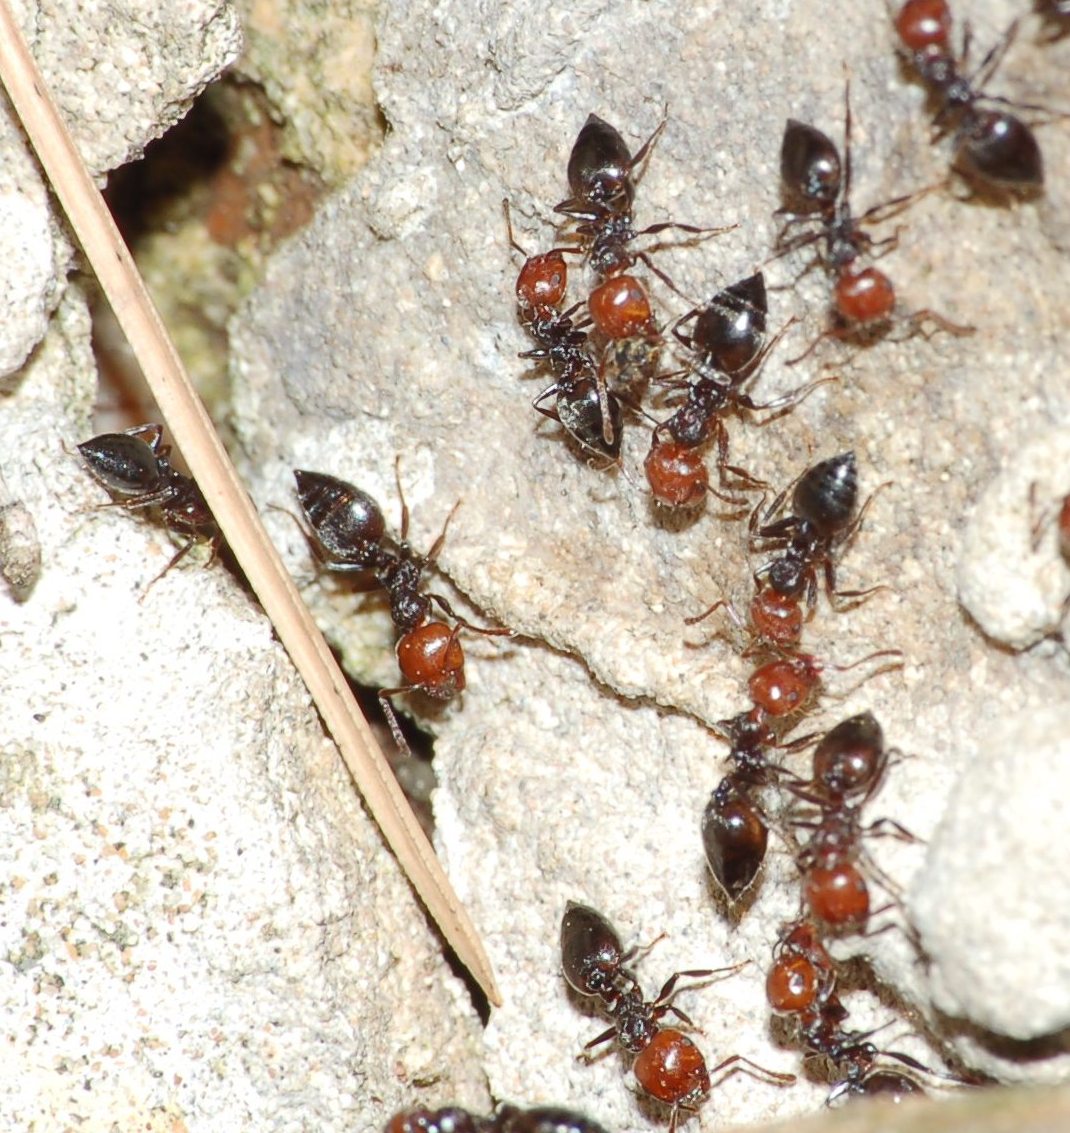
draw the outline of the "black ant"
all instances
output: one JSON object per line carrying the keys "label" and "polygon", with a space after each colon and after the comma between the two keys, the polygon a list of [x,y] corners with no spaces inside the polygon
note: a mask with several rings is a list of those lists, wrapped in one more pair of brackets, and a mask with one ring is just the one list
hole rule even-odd
{"label": "black ant", "polygon": [[957,60],[951,46],[951,14],[946,0],[906,0],[895,19],[895,27],[905,56],[939,106],[935,121],[941,133],[954,128],[956,153],[952,168],[967,178],[1001,189],[1026,194],[1041,190],[1044,180],[1042,155],[1031,128],[1014,115],[1002,110],[982,109],[982,102],[1007,103],[1005,99],[984,94],[983,83],[994,74],[1018,27],[1014,22],[1001,40],[989,51],[974,76],[964,75],[960,69],[968,53],[969,33],[965,32],[962,53]]}
{"label": "black ant", "polygon": [[[859,260],[880,246],[889,251],[898,244],[898,233],[877,242],[865,230],[866,226],[893,218],[928,192],[928,188],[875,205],[855,219],[850,208],[851,171],[851,114],[848,82],[845,86],[845,146],[843,163],[832,139],[816,128],[793,119],[787,120],[781,146],[781,178],[786,207],[776,213],[786,222],[777,242],[779,256],[825,239],[825,251],[818,259],[834,277],[833,324],[794,363],[802,360],[823,337],[842,337],[860,332],[870,337],[886,329],[895,318],[910,324],[908,334],[921,333],[925,322],[956,336],[973,333],[974,328],[955,324],[928,308],[905,315],[895,316],[896,293],[890,278],[874,265],[860,266]],[[799,221],[818,228],[788,237],[788,227]]]}
{"label": "black ant", "polygon": [[109,491],[115,505],[131,510],[157,508],[165,526],[187,539],[161,571],[149,584],[149,588],[182,559],[197,542],[209,541],[213,560],[221,542],[221,536],[201,491],[192,479],[174,470],[170,461],[170,446],[162,444],[163,428],[158,424],[144,424],[119,433],[101,434],[77,446],[91,474]]}
{"label": "black ant", "polygon": [[[442,595],[420,593],[423,571],[434,562],[444,542],[449,519],[427,556],[420,556],[407,544],[408,510],[398,482],[402,513],[400,542],[387,537],[381,509],[370,496],[346,481],[322,473],[294,470],[299,502],[311,530],[318,557],[331,570],[368,572],[388,594],[392,619],[399,634],[395,653],[405,685],[380,690],[378,698],[398,749],[409,751],[389,698],[416,690],[435,700],[449,700],[465,689],[464,654],[458,636],[463,629],[485,635],[509,635],[511,630],[479,627],[458,616]],[[431,617],[433,603],[455,622],[452,627]]]}
{"label": "black ant", "polygon": [[[837,591],[836,586],[835,552],[850,541],[861,527],[865,513],[877,493],[871,495],[861,510],[857,509],[858,487],[857,460],[852,450],[815,464],[806,470],[763,511],[764,500],[752,513],[750,523],[751,550],[780,550],[779,555],[763,564],[753,575],[759,592],[766,587],[788,603],[805,601],[811,616],[817,599],[819,569],[822,573],[829,600],[835,605],[836,599],[847,599],[853,603],[875,592],[880,586],[858,591]],[[774,518],[782,511],[790,491],[792,512],[778,519]],[[772,610],[771,624],[783,619],[783,611]]]}

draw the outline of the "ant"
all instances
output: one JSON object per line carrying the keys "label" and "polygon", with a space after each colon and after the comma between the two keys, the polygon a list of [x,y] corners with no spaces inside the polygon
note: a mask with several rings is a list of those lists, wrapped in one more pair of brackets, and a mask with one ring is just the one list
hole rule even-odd
{"label": "ant", "polygon": [[799,750],[813,740],[812,734],[787,742],[777,737],[764,710],[755,708],[717,724],[716,729],[731,744],[728,756],[732,769],[712,792],[703,814],[701,829],[704,851],[711,874],[730,902],[736,904],[753,884],[766,855],[768,839],[768,822],[752,793],[791,774],[768,760],[767,751],[774,748],[787,752]]}
{"label": "ant", "polygon": [[[508,204],[503,202],[511,247],[525,257],[516,285],[518,316],[522,324],[537,344],[536,348],[519,353],[521,358],[547,363],[556,381],[537,395],[532,404],[536,411],[561,425],[582,450],[615,462],[619,460],[623,425],[622,407],[616,395],[604,387],[590,350],[588,332],[573,319],[582,304],[577,303],[565,311],[560,310],[567,294],[568,272],[564,257],[571,249],[555,249],[530,257],[514,238]],[[543,405],[548,398],[556,398],[552,408]]]}
{"label": "ant", "polygon": [[[837,591],[835,556],[838,549],[850,542],[861,528],[866,511],[883,485],[870,495],[863,508],[857,509],[858,487],[857,461],[853,450],[825,459],[805,470],[792,485],[780,493],[763,513],[764,499],[751,515],[749,527],[750,549],[779,550],[779,555],[763,564],[753,575],[759,593],[765,588],[779,596],[769,602],[767,619],[760,604],[756,625],[792,622],[789,603],[806,601],[808,619],[812,616],[817,600],[819,569],[823,575],[826,591],[833,608],[839,610],[835,599],[848,599],[850,607],[883,587],[854,591]],[[790,491],[792,512],[777,519],[783,508]],[[778,603],[787,608],[778,611]],[[776,630],[770,635],[776,640]]]}
{"label": "ant", "polygon": [[673,283],[650,261],[649,252],[658,248],[635,252],[627,247],[637,238],[673,229],[696,235],[717,235],[729,230],[704,228],[673,222],[663,222],[638,231],[634,228],[632,211],[638,175],[632,176],[645,162],[667,123],[665,117],[633,157],[620,133],[598,115],[591,113],[577,136],[568,160],[567,173],[571,196],[554,207],[555,211],[576,222],[575,231],[594,273],[601,279],[621,275],[640,261],[671,287]]}
{"label": "ant", "polygon": [[611,1012],[624,994],[636,990],[639,985],[634,973],[623,965],[638,956],[641,950],[633,947],[625,952],[618,933],[604,916],[588,906],[568,901],[561,925],[560,942],[563,973],[568,984],[580,995],[599,997]]}
{"label": "ant", "polygon": [[[830,930],[863,933],[868,922],[870,907],[868,888],[863,871],[862,837],[886,834],[908,842],[917,842],[918,838],[892,819],[879,819],[863,828],[860,812],[882,785],[888,762],[881,729],[872,715],[868,713],[847,719],[827,734],[814,751],[814,780],[804,788],[790,788],[797,797],[818,810],[816,819],[794,818],[792,826],[812,829],[811,838],[798,855],[798,864],[804,876],[804,897],[812,915]],[[865,867],[894,893],[894,887],[871,862],[865,861]]]}
{"label": "ant", "polygon": [[[907,336],[922,332],[928,338],[936,329],[960,336],[973,333],[974,327],[960,326],[927,308],[906,315],[895,315],[896,293],[890,277],[871,264],[862,267],[859,261],[879,246],[890,252],[898,243],[898,231],[884,240],[874,240],[865,230],[866,226],[893,218],[933,189],[927,188],[875,205],[855,219],[850,206],[851,174],[851,132],[850,83],[845,83],[845,145],[843,162],[832,140],[820,130],[792,118],[787,121],[782,141],[780,170],[786,207],[776,212],[786,223],[777,240],[777,255],[783,255],[825,239],[825,251],[816,258],[834,277],[832,324],[793,364],[803,360],[824,337],[874,337],[883,333],[896,320],[909,324]],[[788,237],[788,227],[800,222],[811,226],[811,230]],[[925,331],[924,323],[931,323],[934,329]]]}
{"label": "ant", "polygon": [[[460,617],[442,595],[420,593],[423,570],[434,562],[444,542],[451,513],[427,556],[419,556],[406,541],[409,518],[395,461],[395,472],[401,504],[401,540],[389,539],[380,507],[369,495],[346,481],[321,473],[295,469],[298,500],[312,532],[312,545],[320,561],[332,571],[367,571],[388,594],[392,620],[400,636],[396,644],[396,657],[405,685],[379,690],[378,698],[395,742],[402,753],[409,750],[390,702],[392,697],[417,690],[440,702],[451,699],[465,689],[464,654],[458,637],[462,629],[489,636],[510,634],[511,630],[479,627]],[[453,627],[432,618],[432,602],[454,621]]]}
{"label": "ant", "polygon": [[557,1106],[544,1106],[522,1109],[509,1105],[503,1105],[494,1116],[487,1118],[475,1115],[459,1107],[451,1106],[432,1111],[422,1107],[397,1113],[387,1123],[384,1133],[606,1133],[602,1126],[577,1112]]}
{"label": "ant", "polygon": [[817,926],[812,921],[802,920],[787,927],[774,948],[774,960],[767,976],[766,987],[767,999],[774,1013],[794,1017],[798,1025],[798,1034],[809,1056],[825,1057],[842,1078],[832,1086],[827,1104],[832,1104],[841,1097],[889,1096],[897,1101],[905,1096],[925,1093],[916,1080],[896,1071],[877,1067],[878,1058],[892,1059],[912,1069],[930,1074],[936,1073],[910,1056],[896,1051],[880,1050],[867,1039],[871,1033],[846,1031],[841,1025],[849,1016],[836,991],[836,974],[833,962],[821,939]]}
{"label": "ant", "polygon": [[[759,272],[715,294],[704,306],[694,308],[676,321],[672,334],[693,355],[690,368],[694,378],[662,380],[659,384],[672,390],[686,390],[686,401],[667,419],[655,427],[645,469],[656,502],[673,508],[701,503],[709,487],[707,467],[697,449],[712,441],[716,443],[720,487],[764,489],[765,485],[743,469],[729,463],[729,439],[724,419],[730,411],[773,411],[773,415],[758,423],[763,426],[796,406],[817,386],[833,379],[820,379],[763,405],[756,402],[741,388],[756,373],[779,337],[766,344],[767,297],[764,276]],[[714,493],[731,503],[740,502],[733,497]],[[691,331],[683,329],[693,320]]]}
{"label": "ant", "polygon": [[[723,973],[734,974],[742,965],[710,970],[680,971],[669,977],[654,1000],[645,1000],[632,973],[622,966],[632,953],[622,953],[619,936],[598,912],[570,902],[562,924],[562,957],[567,983],[583,995],[598,994],[614,1024],[585,1045],[580,1057],[590,1062],[592,1049],[613,1039],[633,1058],[632,1071],[639,1085],[648,1095],[671,1107],[669,1130],[675,1132],[681,1110],[695,1111],[711,1090],[711,1075],[731,1067],[749,1068],[782,1085],[794,1082],[794,1076],[769,1071],[736,1054],[710,1069],[697,1045],[679,1029],[660,1025],[665,1015],[671,1014],[693,1027],[691,1019],[673,1004],[681,978],[706,980]],[[606,990],[590,991],[594,972],[594,984]]]}
{"label": "ant", "polygon": [[1007,103],[1005,99],[984,94],[983,83],[993,75],[1017,30],[1017,20],[990,50],[972,77],[959,71],[968,54],[969,30],[964,31],[962,55],[956,59],[951,46],[951,12],[946,0],[906,0],[895,18],[895,26],[905,60],[912,66],[939,107],[934,120],[939,136],[954,128],[956,155],[951,168],[970,181],[1007,191],[1030,195],[1043,187],[1043,159],[1031,127],[1009,112],[980,108],[982,102]]}
{"label": "ant", "polygon": [[877,650],[847,665],[828,665],[811,654],[803,653],[786,654],[765,662],[753,671],[748,681],[748,692],[755,706],[768,716],[777,719],[789,716],[804,709],[819,686],[824,672],[831,670],[845,672],[871,661],[886,657],[892,659],[888,664],[874,670],[864,680],[893,668],[902,667],[902,651],[895,649]]}
{"label": "ant", "polygon": [[766,980],[767,999],[773,1011],[779,1014],[813,1018],[813,1012],[831,997],[834,991],[836,979],[834,964],[821,940],[817,927],[810,920],[800,920],[784,929],[774,948],[774,959]]}
{"label": "ant", "polygon": [[101,434],[77,446],[90,472],[109,492],[115,505],[131,510],[156,507],[166,528],[186,538],[185,542],[149,584],[149,589],[186,555],[197,542],[210,542],[211,560],[215,558],[221,542],[221,536],[201,491],[192,479],[174,470],[170,461],[171,446],[162,444],[163,426],[149,423],[120,432]]}

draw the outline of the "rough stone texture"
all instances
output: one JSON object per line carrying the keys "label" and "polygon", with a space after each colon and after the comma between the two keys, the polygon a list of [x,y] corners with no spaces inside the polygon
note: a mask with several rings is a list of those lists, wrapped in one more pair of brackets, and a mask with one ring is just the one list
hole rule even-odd
{"label": "rough stone texture", "polygon": [[[66,259],[49,250],[48,233],[61,231],[31,178],[24,199],[38,204],[20,234],[53,263],[37,296],[22,294],[24,320],[56,307],[29,363],[5,380],[0,416],[0,565],[8,581],[0,589],[0,852],[4,865],[0,938],[0,1007],[7,1069],[0,1087],[0,1124],[10,1129],[379,1129],[388,1113],[411,1098],[416,1082],[433,1083],[432,1098],[488,1107],[476,1019],[462,985],[448,972],[439,944],[367,815],[305,692],[260,611],[223,569],[189,561],[146,589],[175,549],[159,528],[119,509],[98,510],[104,494],[83,468],[74,446],[87,435],[96,379],[85,296],[65,279]],[[169,22],[143,9],[80,5],[38,12],[35,41],[48,77],[57,79],[97,169],[138,150],[225,61],[237,42],[233,13],[222,5],[171,5]],[[8,136],[0,168],[33,170],[29,156]],[[115,93],[120,65],[129,107]]]}
{"label": "rough stone texture", "polygon": [[[99,175],[139,155],[147,141],[161,133],[184,113],[194,95],[236,55],[241,39],[234,8],[223,0],[196,0],[151,11],[142,2],[87,4],[78,0],[51,0],[38,4],[14,4],[14,10],[91,171]],[[11,108],[5,98],[0,115],[0,150],[6,155],[0,173],[0,383],[21,366],[44,333],[72,263],[72,250],[64,231],[49,213],[47,194],[36,163],[25,148]]]}
{"label": "rough stone texture", "polygon": [[[1059,847],[1067,825],[1069,804],[1065,793],[1051,789],[1049,770],[1065,766],[1070,755],[1070,714],[1064,704],[1013,716],[992,733],[958,783],[934,836],[925,869],[916,879],[910,905],[932,961],[932,976],[937,1006],[950,1015],[966,1017],[987,1030],[1023,1041],[1054,1035],[1070,1027],[1070,961],[1067,957],[1065,923],[1057,912],[1070,907],[1070,882]],[[1026,964],[1030,979],[1023,982],[1018,970]],[[1028,942],[1023,945],[1022,926],[1029,926]],[[1004,994],[1007,985],[1017,989],[1013,998]]]}
{"label": "rough stone texture", "polygon": [[[730,931],[704,879],[697,824],[708,793],[722,773],[721,749],[699,725],[742,709],[747,668],[736,637],[712,621],[686,631],[682,620],[723,595],[745,604],[750,584],[743,529],[708,509],[686,524],[656,516],[641,485],[647,431],[631,428],[620,473],[587,468],[528,404],[541,385],[514,356],[528,344],[512,313],[517,256],[507,246],[500,201],[510,199],[520,244],[535,252],[553,244],[552,205],[564,196],[567,151],[590,110],[604,115],[637,147],[669,113],[638,194],[637,220],[740,225],[723,238],[659,257],[659,265],[695,301],[748,273],[770,255],[782,121],[791,114],[842,138],[844,57],[852,78],[855,211],[943,177],[948,144],[929,145],[922,93],[897,64],[884,8],[808,3],[700,6],[591,2],[561,6],[391,5],[380,26],[377,92],[391,128],[380,156],[274,263],[265,287],[235,326],[236,422],[259,500],[293,507],[291,468],[325,470],[358,483],[394,511],[393,458],[399,453],[416,546],[428,547],[454,501],[463,498],[439,562],[459,591],[532,641],[471,641],[470,691],[428,721],[438,735],[440,843],[455,883],[486,935],[507,1002],[488,1030],[491,1090],[522,1101],[584,1102],[606,1124],[646,1128],[665,1116],[628,1095],[615,1052],[590,1069],[574,1064],[577,1048],[604,1024],[566,998],[555,957],[559,918],[569,897],[603,908],[630,941],[670,934],[642,966],[651,990],[673,969],[752,958],[753,968],[714,989],[681,996],[713,1057],[737,1051],[778,1069],[798,1065],[769,1035],[760,974],[778,925],[798,908],[787,854],[776,853],[751,914]],[[821,609],[806,633],[810,649],[832,663],[849,663],[877,648],[902,648],[905,668],[817,706],[815,729],[869,706],[904,759],[871,809],[930,836],[961,772],[973,765],[998,720],[1067,698],[1066,651],[1057,643],[1018,657],[992,647],[955,600],[964,519],[987,482],[1037,434],[1067,420],[1068,225],[1068,132],[1056,125],[1041,131],[1050,177],[1046,199],[1011,209],[962,204],[947,192],[927,196],[906,215],[899,245],[884,261],[907,312],[928,306],[979,329],[973,338],[891,339],[859,353],[823,343],[803,366],[786,367],[823,325],[827,281],[794,257],[768,264],[773,325],[800,315],[753,390],[764,401],[827,371],[841,375],[787,418],[763,429],[732,422],[733,458],[779,487],[812,461],[850,447],[857,451],[865,493],[888,481],[842,562],[841,586],[891,585],[848,616]],[[1008,1078],[1065,1076],[1070,1066],[1059,1040],[1026,1051],[933,1011],[930,975],[901,932],[843,945],[871,956],[877,971],[979,1067]],[[352,670],[368,681],[394,682],[381,600],[354,596],[344,582],[319,585],[292,519],[271,521]],[[993,87],[1028,101],[1058,101],[1070,43],[1041,47],[1025,24]],[[768,1090],[738,1076],[718,1092],[695,1126],[813,1107],[820,1089]],[[926,847],[879,839],[870,848],[881,869],[905,889],[925,866]],[[975,43],[990,44],[1018,11],[995,0],[970,8]],[[1035,975],[1025,963],[991,994],[1009,1004]],[[1042,767],[1047,791],[1066,798],[1069,772],[1057,762]],[[893,1016],[851,996],[852,1021],[882,1023]],[[1053,836],[1052,861],[1067,860],[1066,829]],[[828,683],[849,692],[859,675],[831,672]],[[1008,533],[1007,555],[1021,558],[1021,525]],[[681,313],[683,301],[658,288],[663,311]],[[1032,905],[1030,915],[1059,918],[1062,910]],[[1024,951],[1034,925],[1013,926]]]}
{"label": "rough stone texture", "polygon": [[980,496],[965,527],[957,567],[957,582],[960,600],[984,631],[996,640],[1017,649],[1027,648],[1058,632],[1068,616],[1067,602],[1070,597],[1070,564],[1059,554],[1056,520],[1061,502],[1070,492],[1070,431],[1062,428],[1043,435],[1012,454]]}
{"label": "rough stone texture", "polygon": [[371,79],[375,48],[376,3],[366,0],[240,0],[247,44],[237,70],[262,86],[284,120],[290,159],[315,169],[329,184],[340,185],[362,166],[381,136]]}

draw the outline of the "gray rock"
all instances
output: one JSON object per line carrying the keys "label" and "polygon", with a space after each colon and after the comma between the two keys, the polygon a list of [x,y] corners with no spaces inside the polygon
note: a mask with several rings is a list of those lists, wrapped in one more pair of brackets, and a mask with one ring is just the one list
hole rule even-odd
{"label": "gray rock", "polygon": [[[534,1101],[598,1097],[595,1117],[631,1128],[664,1116],[626,1095],[616,1054],[590,1069],[573,1064],[579,1045],[602,1025],[568,1003],[556,966],[557,927],[566,899],[587,900],[609,914],[630,941],[670,933],[642,968],[652,990],[673,969],[750,957],[754,968],[714,991],[681,997],[715,1059],[736,1051],[779,1069],[793,1064],[770,1043],[760,977],[779,925],[798,911],[788,854],[778,851],[750,916],[730,933],[703,878],[698,816],[724,765],[702,726],[742,709],[747,668],[736,635],[713,621],[686,631],[682,620],[723,596],[744,607],[751,583],[744,528],[709,508],[686,524],[656,515],[642,486],[647,430],[632,426],[619,472],[588,468],[528,405],[543,386],[514,355],[529,345],[513,314],[513,285],[521,258],[508,248],[499,202],[509,199],[519,242],[531,252],[551,247],[570,145],[589,111],[611,120],[635,149],[668,116],[636,197],[638,223],[739,224],[728,236],[658,256],[658,264],[694,302],[749,273],[771,254],[781,124],[790,114],[842,138],[844,57],[851,74],[855,211],[942,178],[949,143],[930,145],[921,91],[900,69],[884,12],[811,4],[690,10],[637,2],[514,6],[491,15],[465,5],[392,5],[381,25],[376,87],[391,129],[381,154],[274,262],[265,286],[234,325],[235,419],[258,500],[292,507],[292,467],[314,468],[353,480],[394,510],[393,461],[399,453],[416,546],[428,547],[457,499],[462,499],[439,564],[461,595],[538,644],[465,641],[473,656],[469,692],[426,722],[438,736],[440,848],[489,945],[507,1001],[488,1031],[488,1069],[494,1093]],[[1067,328],[1065,130],[1041,133],[1050,175],[1046,199],[1010,209],[964,205],[946,191],[925,196],[904,219],[898,247],[884,260],[906,313],[929,307],[978,330],[972,337],[890,338],[863,351],[822,343],[802,366],[785,366],[824,326],[829,284],[819,270],[797,280],[803,256],[768,263],[773,326],[799,315],[753,389],[765,401],[832,370],[841,379],[768,428],[731,421],[733,459],[780,488],[812,461],[850,447],[858,453],[864,495],[886,482],[838,571],[842,587],[890,586],[848,615],[822,608],[807,628],[807,646],[829,663],[829,687],[809,722],[819,730],[866,706],[878,714],[890,743],[907,754],[870,810],[930,836],[955,784],[1003,717],[1067,696],[1062,649],[1018,657],[993,649],[955,600],[964,520],[984,484],[1034,436],[1067,417],[1070,395],[1063,359]],[[1067,1074],[1059,1044],[1030,1062],[996,1042],[973,1043],[935,1009],[929,972],[902,933],[845,942],[977,1067],[1008,1078]],[[381,604],[314,580],[306,546],[290,520],[274,524],[320,618],[361,680],[394,683]],[[771,1091],[736,1076],[709,1104],[702,1122],[793,1112],[814,1104],[818,1090]],[[992,89],[1033,101],[1059,86],[1060,57],[1022,32]],[[883,873],[905,891],[925,862],[925,846],[874,838],[869,851]],[[889,646],[904,650],[905,667],[851,690],[861,677],[833,668]],[[970,11],[975,43],[992,43],[1017,11],[992,2]],[[888,1010],[851,998],[852,1025],[883,1024]],[[689,304],[654,282],[661,310],[679,315]],[[1061,770],[1047,767],[1052,792],[1066,791]],[[920,1046],[913,1053],[935,1067],[940,1057]],[[1052,855],[1066,860],[1065,830]]]}

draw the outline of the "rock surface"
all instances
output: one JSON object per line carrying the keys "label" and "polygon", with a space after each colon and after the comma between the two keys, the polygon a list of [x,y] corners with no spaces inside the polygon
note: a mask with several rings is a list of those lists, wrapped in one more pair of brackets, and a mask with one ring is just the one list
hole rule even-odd
{"label": "rock surface", "polygon": [[[489,1106],[479,1059],[479,1024],[396,864],[385,849],[264,615],[223,569],[189,560],[149,587],[175,550],[170,540],[142,516],[101,506],[105,495],[83,468],[74,445],[87,437],[96,380],[86,296],[65,278],[71,255],[30,158],[7,118],[1,165],[23,222],[3,224],[4,240],[22,241],[40,276],[33,294],[12,282],[26,263],[3,256],[6,351],[6,375],[0,419],[0,684],[0,855],[5,863],[0,940],[0,1015],[6,1040],[6,1072],[0,1087],[0,1122],[7,1129],[378,1129],[385,1113],[409,1101],[418,1082],[440,1081],[436,1097]],[[136,154],[234,54],[239,38],[232,8],[191,2],[148,12],[143,5],[43,5],[27,23],[46,76],[55,81],[95,171]]]}
{"label": "rock surface", "polygon": [[[930,145],[921,92],[898,64],[884,12],[847,8],[833,24],[818,2],[690,9],[638,3],[518,4],[490,15],[465,5],[392,5],[381,22],[376,87],[390,128],[382,153],[273,264],[266,285],[235,325],[236,424],[259,501],[293,507],[291,468],[324,470],[360,484],[395,515],[394,458],[398,454],[417,547],[428,547],[455,501],[463,499],[438,562],[474,605],[525,635],[509,645],[470,638],[469,692],[427,721],[437,736],[439,846],[489,945],[507,1001],[488,1029],[488,1074],[496,1096],[578,1103],[610,1126],[655,1126],[665,1114],[627,1094],[618,1054],[585,1068],[573,1056],[605,1023],[568,1000],[558,973],[557,930],[566,899],[599,906],[631,942],[669,933],[641,968],[651,992],[673,969],[753,960],[736,980],[680,997],[714,1059],[737,1051],[778,1070],[799,1065],[769,1032],[761,978],[778,926],[797,911],[790,858],[779,848],[749,916],[730,927],[705,880],[697,825],[709,791],[723,773],[722,748],[701,726],[742,709],[747,668],[736,635],[712,621],[687,631],[682,620],[723,596],[745,604],[750,583],[743,528],[709,508],[684,524],[656,515],[641,485],[647,430],[631,427],[620,472],[587,468],[528,404],[542,386],[514,356],[529,345],[512,312],[518,257],[507,246],[500,201],[510,200],[519,243],[532,252],[554,244],[552,206],[566,194],[565,165],[574,136],[591,110],[613,122],[635,149],[668,116],[637,195],[637,221],[740,226],[724,237],[660,256],[657,263],[694,302],[749,273],[771,254],[781,124],[790,114],[843,138],[843,54],[852,82],[855,211],[943,177],[948,145]],[[890,585],[848,615],[821,607],[805,638],[817,656],[844,665],[880,648],[902,648],[905,667],[857,687],[853,674],[832,672],[811,724],[820,730],[867,706],[877,714],[892,745],[906,753],[872,808],[927,838],[998,721],[1067,698],[1067,657],[1058,643],[1017,657],[993,647],[956,603],[965,517],[984,486],[1026,441],[1066,420],[1067,240],[1066,131],[1041,131],[1051,177],[1046,198],[1010,209],[964,204],[948,192],[928,195],[906,215],[898,247],[883,261],[908,312],[927,306],[978,329],[972,337],[890,338],[860,352],[823,342],[802,366],[785,366],[822,328],[829,285],[798,256],[768,264],[772,325],[800,316],[754,386],[763,402],[829,371],[841,378],[765,429],[731,422],[733,459],[779,488],[814,459],[855,449],[866,495],[885,482],[839,571],[844,588]],[[1070,1066],[1057,1039],[1028,1059],[1012,1045],[965,1036],[1001,1015],[940,1016],[929,971],[900,932],[843,944],[870,956],[875,969],[974,1065],[1006,1078],[1064,1076]],[[382,601],[315,578],[304,543],[289,519],[272,520],[319,615],[362,681],[394,683]],[[1041,46],[1024,25],[992,89],[1033,101],[1056,101],[1068,45]],[[777,1091],[733,1076],[697,1120],[701,1127],[814,1107],[821,1087]],[[926,867],[926,846],[874,839],[872,857],[905,890]],[[969,12],[976,43],[992,43],[1016,12],[994,1]],[[852,995],[852,1024],[885,1023],[889,1009]],[[1031,977],[1025,964],[1014,982],[985,989],[1008,1005]],[[1045,766],[1051,795],[1070,794],[1065,766]],[[685,301],[654,284],[665,319],[686,309]],[[1051,851],[1065,861],[1065,830]],[[932,1066],[937,1053],[909,1047]]]}

